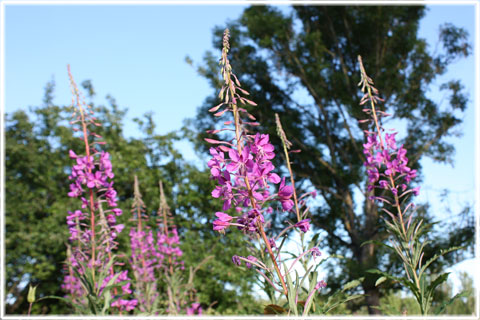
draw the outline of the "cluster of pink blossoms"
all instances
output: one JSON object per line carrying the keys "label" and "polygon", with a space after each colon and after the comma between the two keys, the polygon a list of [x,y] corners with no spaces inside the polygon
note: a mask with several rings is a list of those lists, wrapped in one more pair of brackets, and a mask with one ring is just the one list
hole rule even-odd
{"label": "cluster of pink blossoms", "polygon": [[[70,241],[73,247],[73,251],[69,262],[72,267],[77,269],[81,275],[85,272],[79,262],[85,262],[89,268],[101,269],[105,267],[110,258],[106,255],[114,249],[117,244],[115,240],[120,232],[124,229],[124,225],[116,223],[116,216],[122,215],[122,210],[117,207],[117,193],[113,187],[113,173],[109,153],[103,151],[99,153],[98,161],[92,156],[78,156],[70,149],[69,154],[70,158],[76,160],[76,164],[72,168],[72,172],[69,179],[74,181],[70,186],[69,196],[75,198],[81,198],[82,204],[82,209],[93,209],[94,212],[101,211],[102,215],[106,214],[103,220],[101,214],[98,220],[101,238],[94,240],[93,231],[88,223],[88,214],[79,209],[69,213],[66,219],[70,234]],[[85,294],[79,279],[71,274],[65,277],[62,288],[73,296],[80,297]],[[136,300],[117,299],[112,303],[112,307],[117,307],[121,310],[131,311],[136,305]],[[90,247],[93,240],[101,245],[97,248],[94,264],[90,261],[91,248]],[[126,270],[116,279],[116,283],[129,280]],[[123,295],[131,294],[130,282],[121,287]],[[103,282],[100,287],[101,290],[115,274],[110,274]],[[108,209],[104,211],[101,207],[103,203],[107,204]],[[95,199],[92,206],[90,196]]]}
{"label": "cluster of pink blossoms", "polygon": [[[403,145],[397,148],[395,137],[397,133],[389,134],[385,134],[385,146],[381,144],[378,134],[369,131],[367,138],[367,143],[363,145],[366,158],[365,166],[367,170],[369,184],[368,191],[372,191],[378,181],[378,187],[391,191],[394,195],[398,195],[406,190],[410,181],[416,177],[416,170],[413,170],[407,166],[408,162],[406,155],[406,150]],[[396,183],[392,185],[389,180],[390,175],[396,176],[400,179]],[[419,187],[413,189],[414,194],[418,195]],[[378,170],[383,170],[382,172]]]}
{"label": "cluster of pink blossoms", "polygon": [[[119,298],[110,305],[117,308],[121,310],[129,311],[134,310],[138,303],[137,299],[129,299],[131,300]],[[128,276],[128,271],[124,269],[120,274],[117,279],[117,284],[118,282],[129,281],[121,287],[123,294],[131,294],[132,292],[131,287],[130,289],[131,284],[130,279]],[[113,275],[108,275],[104,280],[100,289],[100,293],[103,289],[113,277]]]}
{"label": "cluster of pink blossoms", "polygon": [[183,253],[179,246],[180,242],[177,230],[175,226],[170,228],[168,235],[160,232],[157,233],[157,246],[159,254],[161,258],[160,263],[165,269],[167,266],[164,262],[166,261],[175,268],[179,268],[180,270],[184,270],[184,261],[180,259],[182,257]]}
{"label": "cluster of pink blossoms", "polygon": [[402,145],[398,148],[395,136],[397,132],[381,134],[386,130],[380,125],[381,118],[389,116],[386,112],[379,110],[374,105],[380,101],[384,101],[378,95],[378,91],[373,85],[373,80],[367,76],[360,57],[359,58],[362,78],[359,84],[362,88],[362,92],[365,92],[360,102],[360,106],[370,102],[370,107],[366,107],[362,110],[370,117],[359,122],[363,123],[372,123],[374,127],[374,131],[364,130],[368,142],[363,144],[366,161],[363,163],[367,170],[368,182],[368,191],[370,192],[377,188],[388,190],[392,193],[395,199],[394,204],[382,196],[370,196],[370,200],[380,200],[398,206],[399,204],[399,199],[412,192],[416,197],[419,193],[419,187],[408,189],[408,184],[417,176],[417,171],[408,167],[408,159],[406,156],[407,151]]}
{"label": "cluster of pink blossoms", "polygon": [[[132,206],[132,221],[136,221],[137,226],[130,229],[130,234],[131,256],[129,261],[135,277],[135,295],[138,301],[138,309],[142,312],[154,312],[155,303],[159,296],[157,285],[158,280],[164,281],[177,270],[184,270],[184,263],[181,259],[183,252],[179,247],[180,241],[177,230],[175,226],[168,226],[170,214],[163,191],[162,185],[160,182],[160,206],[157,213],[159,217],[163,217],[163,221],[158,226],[158,230],[155,235],[149,226],[142,226],[143,222],[147,222],[150,218],[145,212],[145,208],[139,188],[137,177],[135,175],[134,192],[134,200]],[[182,308],[187,312],[196,312],[201,311],[200,305],[187,307],[179,301],[171,306],[176,310],[171,310],[173,314],[180,313]]]}
{"label": "cluster of pink blossoms", "polygon": [[[156,249],[152,231],[148,229],[148,233],[145,231],[138,231],[134,228],[132,228],[129,234],[132,253],[132,256],[130,260],[133,271],[138,273],[140,278],[147,282],[151,282],[155,281],[155,277],[154,270],[158,259],[163,259],[163,256],[160,256]],[[143,264],[133,263],[133,261],[143,261]]]}
{"label": "cluster of pink blossoms", "polygon": [[[263,213],[272,213],[272,208],[261,209],[266,201],[278,199],[285,211],[291,210],[294,204],[292,198],[294,188],[285,185],[285,179],[281,179],[277,174],[272,172],[275,168],[271,161],[275,156],[274,147],[269,141],[269,134],[257,134],[246,141],[241,153],[234,149],[223,146],[209,149],[212,158],[208,163],[211,174],[211,178],[217,180],[218,184],[212,192],[213,198],[220,198],[224,201],[222,209],[226,211],[235,205],[237,212],[242,212],[242,208],[252,208],[238,217],[233,217],[222,212],[215,213],[218,219],[214,221],[214,230],[219,231],[233,225],[247,232],[257,232],[257,221],[264,223]],[[269,184],[280,184],[278,194],[271,194]],[[256,207],[252,205],[246,181],[256,202]],[[235,223],[231,221],[237,219]]]}
{"label": "cluster of pink blossoms", "polygon": [[196,302],[194,304],[193,302],[191,306],[187,308],[186,313],[188,315],[196,315],[201,316],[202,314],[202,309],[200,303]]}
{"label": "cluster of pink blossoms", "polygon": [[[72,167],[72,172],[68,179],[75,181],[70,186],[69,196],[76,198],[80,197],[82,202],[82,209],[89,208],[89,201],[83,195],[85,191],[84,187],[92,190],[96,190],[96,199],[93,210],[98,210],[101,202],[105,203],[111,208],[104,213],[109,213],[106,218],[110,231],[111,240],[115,239],[119,233],[123,230],[124,226],[123,224],[116,225],[116,216],[122,215],[122,210],[117,207],[117,201],[116,197],[117,193],[113,187],[113,180],[109,181],[109,179],[113,179],[114,175],[112,171],[112,167],[108,152],[101,151],[98,163],[91,155],[87,160],[87,156],[81,157],[76,155],[71,149],[69,153],[71,159],[75,159],[77,164]],[[76,220],[84,220],[88,215],[79,210],[73,212],[69,212],[67,219],[67,223],[71,235],[69,239],[73,241],[79,239],[79,233],[80,229],[76,227]],[[91,234],[91,230],[84,230],[83,236],[87,242],[90,241]],[[106,250],[110,250],[113,246],[108,246]]]}
{"label": "cluster of pink blossoms", "polygon": [[[152,230],[144,231],[143,230],[139,231],[134,228],[132,228],[130,232],[130,240],[132,253],[131,264],[134,271],[138,272],[141,279],[148,282],[155,281],[155,269],[163,269],[168,267],[167,263],[182,270],[184,269],[184,261],[180,260],[180,257],[184,254],[178,246],[180,242],[176,228],[170,229],[171,235],[166,235],[158,230],[157,235],[157,241],[155,241]],[[133,261],[143,261],[143,263],[133,263]]]}

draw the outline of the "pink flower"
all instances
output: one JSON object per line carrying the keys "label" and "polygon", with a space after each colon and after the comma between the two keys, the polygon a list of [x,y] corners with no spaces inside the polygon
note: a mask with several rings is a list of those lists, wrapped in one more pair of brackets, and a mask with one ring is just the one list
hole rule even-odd
{"label": "pink flower", "polygon": [[294,225],[297,227],[303,232],[305,233],[306,232],[309,230],[310,226],[309,221],[310,223],[310,219],[304,219]]}
{"label": "pink flower", "polygon": [[112,307],[116,307],[120,309],[120,310],[129,311],[133,310],[136,306],[138,303],[137,299],[127,300],[124,299],[120,299],[115,301],[111,304]]}
{"label": "pink flower", "polygon": [[318,282],[315,287],[315,290],[320,290],[318,289],[324,288],[328,285],[327,284],[325,281],[322,280]]}
{"label": "pink flower", "polygon": [[189,308],[187,308],[187,315],[197,315],[201,316],[202,314],[202,309],[200,303],[192,303],[191,307]]}
{"label": "pink flower", "polygon": [[[256,262],[258,259],[256,257],[249,255],[247,258],[248,261],[252,262]],[[252,266],[252,264],[248,262],[246,262],[246,266],[247,268],[251,268]]]}
{"label": "pink flower", "polygon": [[287,187],[285,184],[285,178],[283,178],[279,187],[278,197],[281,203],[284,210],[287,211],[291,209],[294,205],[294,202],[289,198],[291,198],[293,194],[293,190],[292,186],[288,185]]}

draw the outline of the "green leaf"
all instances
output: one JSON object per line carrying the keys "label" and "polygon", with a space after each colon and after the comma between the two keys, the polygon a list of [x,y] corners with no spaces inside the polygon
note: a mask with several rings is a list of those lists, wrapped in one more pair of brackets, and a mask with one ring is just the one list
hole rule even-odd
{"label": "green leaf", "polygon": [[464,291],[457,294],[453,297],[450,299],[446,301],[443,301],[439,306],[435,308],[434,313],[436,315],[438,315],[445,311],[446,307],[450,305],[456,300],[463,297],[467,298],[471,295],[468,292]]}
{"label": "green leaf", "polygon": [[341,291],[343,292],[352,288],[359,286],[364,279],[363,276],[362,278],[356,279],[349,282],[344,285]]}
{"label": "green leaf", "polygon": [[285,274],[287,280],[288,296],[288,301],[290,309],[290,310],[294,312],[295,316],[298,316],[298,312],[297,307],[295,300],[296,295],[295,292],[295,288],[294,286],[287,267],[285,263],[282,265],[284,266]]}
{"label": "green leaf", "polygon": [[376,282],[375,281],[375,286],[377,286],[384,282],[384,281],[388,279],[384,276],[383,276],[379,278],[378,278]]}
{"label": "green leaf", "polygon": [[299,292],[298,291],[299,285],[299,276],[297,270],[295,270],[295,293]]}
{"label": "green leaf", "polygon": [[310,271],[312,270],[313,266],[312,264],[307,270],[302,278],[302,279],[299,285],[299,288],[303,288],[303,283],[304,285],[305,280],[309,278]]}
{"label": "green leaf", "polygon": [[278,246],[278,251],[280,252],[287,238],[286,234],[283,238],[282,236],[282,240],[279,247]]}
{"label": "green leaf", "polygon": [[345,298],[338,301],[337,301],[323,311],[325,313],[323,314],[327,314],[329,312],[330,312],[342,304],[343,304],[349,301],[363,297],[365,296],[362,294],[354,294],[356,295],[352,295],[345,297]]}
{"label": "green leaf", "polygon": [[390,246],[383,242],[376,240],[368,240],[364,242],[359,246],[362,247],[368,244],[374,244],[378,246],[382,246],[390,249],[393,250],[393,247]]}
{"label": "green leaf", "polygon": [[105,315],[108,310],[109,310],[111,301],[111,294],[109,290],[104,290],[104,305],[102,310],[101,315]]}
{"label": "green leaf", "polygon": [[320,235],[320,233],[316,233],[312,238],[309,243],[308,248],[308,250],[312,248],[317,245],[317,242]]}
{"label": "green leaf", "polygon": [[440,285],[448,280],[449,272],[446,272],[437,277],[426,289],[426,292],[427,296],[433,296],[435,289]]}
{"label": "green leaf", "polygon": [[410,289],[417,299],[417,300],[420,299],[420,293],[416,287],[415,288],[415,284],[410,281],[405,277],[399,277],[393,276],[385,272],[383,272],[377,269],[370,269],[365,272],[381,275],[392,281],[401,283]]}
{"label": "green leaf", "polygon": [[442,256],[453,251],[454,251],[466,248],[463,246],[456,246],[443,250],[441,250],[439,254],[436,254],[425,263],[422,267],[419,273],[419,275],[420,275],[425,272],[425,271],[428,267],[430,265],[436,260]]}
{"label": "green leaf", "polygon": [[311,275],[309,286],[309,288],[308,292],[311,292],[313,290],[317,283],[318,276],[318,272],[314,271]]}

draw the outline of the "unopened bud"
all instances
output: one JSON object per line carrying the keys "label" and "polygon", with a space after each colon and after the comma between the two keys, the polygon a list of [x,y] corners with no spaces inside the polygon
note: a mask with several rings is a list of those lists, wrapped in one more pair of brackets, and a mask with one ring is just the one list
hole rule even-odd
{"label": "unopened bud", "polygon": [[30,285],[29,284],[29,289],[27,297],[27,301],[30,303],[34,303],[35,301],[35,295],[36,287],[38,286],[33,287]]}

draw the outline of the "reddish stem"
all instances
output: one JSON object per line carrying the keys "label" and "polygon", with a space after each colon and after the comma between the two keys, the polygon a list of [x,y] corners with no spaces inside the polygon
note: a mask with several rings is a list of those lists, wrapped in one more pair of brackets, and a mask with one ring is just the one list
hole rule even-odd
{"label": "reddish stem", "polygon": [[[288,291],[282,275],[276,261],[275,256],[271,247],[268,239],[264,230],[262,223],[258,220],[257,224],[260,234],[266,246],[272,261],[274,265],[275,270],[280,280],[285,295],[288,300]],[[233,109],[234,118],[235,126],[235,131],[237,143],[237,150],[240,156],[241,155],[243,146],[242,142],[240,138],[240,130],[239,117],[238,110],[236,104],[232,103]],[[245,176],[244,179],[249,196],[251,204],[253,209],[256,209],[256,202],[247,176]],[[232,94],[233,97],[233,91]]]}
{"label": "reddish stem", "polygon": [[[90,161],[90,147],[88,139],[88,131],[83,108],[79,97],[78,88],[71,73],[69,64],[67,67],[69,76],[71,81],[75,96],[76,100],[76,104],[80,113],[82,126],[83,136],[85,147],[87,159],[87,164]],[[93,279],[95,280],[95,257],[96,253],[95,236],[95,218],[94,199],[93,190],[89,188],[89,195],[90,223],[92,234],[91,240],[92,252],[92,256],[91,260],[92,268]],[[87,170],[91,175],[91,168],[87,165]]]}

